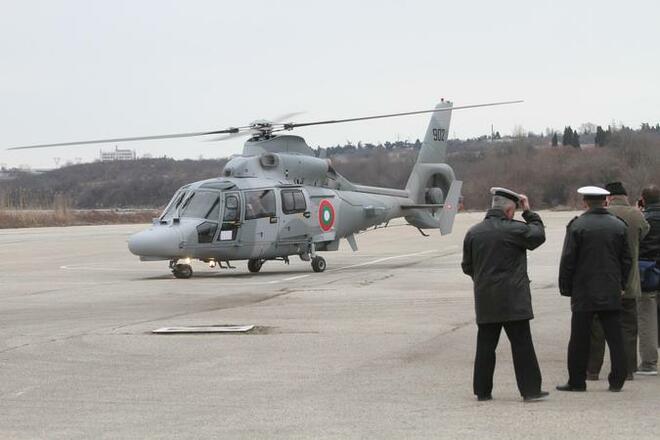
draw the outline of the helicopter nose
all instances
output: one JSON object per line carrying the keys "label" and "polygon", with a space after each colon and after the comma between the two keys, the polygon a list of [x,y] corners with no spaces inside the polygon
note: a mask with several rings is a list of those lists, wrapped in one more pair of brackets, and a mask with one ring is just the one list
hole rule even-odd
{"label": "helicopter nose", "polygon": [[166,227],[153,227],[147,230],[139,232],[130,236],[128,242],[128,247],[131,253],[138,256],[165,257],[173,257],[178,255],[181,251],[179,246],[181,239],[178,228]]}

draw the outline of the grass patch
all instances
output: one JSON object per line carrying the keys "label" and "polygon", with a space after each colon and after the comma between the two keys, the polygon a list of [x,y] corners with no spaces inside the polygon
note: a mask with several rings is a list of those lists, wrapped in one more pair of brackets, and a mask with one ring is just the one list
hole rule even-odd
{"label": "grass patch", "polygon": [[136,209],[132,210],[0,210],[0,229],[66,226],[99,225],[151,223],[152,219],[160,214],[160,210],[144,209]]}

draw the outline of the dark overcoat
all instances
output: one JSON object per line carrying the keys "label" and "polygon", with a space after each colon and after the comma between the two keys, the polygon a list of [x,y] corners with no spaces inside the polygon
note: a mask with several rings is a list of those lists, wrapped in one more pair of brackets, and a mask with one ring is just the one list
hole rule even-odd
{"label": "dark overcoat", "polygon": [[654,260],[660,264],[660,203],[656,203],[648,206],[645,208],[644,215],[647,221],[650,225],[650,230],[640,244],[639,253],[639,259]]}
{"label": "dark overcoat", "polygon": [[559,287],[561,295],[571,297],[571,307],[573,312],[577,312],[621,309],[621,295],[626,286],[632,262],[627,237],[627,228],[626,223],[602,207],[588,210],[568,223],[561,260],[559,275]]}
{"label": "dark overcoat", "polygon": [[470,229],[464,239],[462,268],[464,273],[472,277],[474,284],[476,319],[478,324],[533,319],[533,314],[527,266],[526,251],[535,249],[545,241],[545,232],[543,223],[539,215],[531,211],[524,211],[523,216],[525,222],[507,219],[503,211],[498,209],[490,209],[484,220]]}

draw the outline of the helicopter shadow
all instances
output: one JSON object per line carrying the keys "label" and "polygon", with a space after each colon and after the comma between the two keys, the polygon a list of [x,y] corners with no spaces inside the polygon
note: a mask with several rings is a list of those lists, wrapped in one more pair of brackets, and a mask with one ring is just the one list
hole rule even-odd
{"label": "helicopter shadow", "polygon": [[[271,275],[277,276],[282,275],[298,276],[299,275],[311,275],[314,273],[307,270],[276,270],[257,274],[248,272],[223,273],[221,272],[196,272],[192,278],[193,279],[208,279],[219,278],[233,280],[254,280],[258,281],[263,278],[263,283],[283,281],[280,279],[270,279]],[[132,281],[165,280],[176,278],[171,274],[165,273],[161,275],[159,275],[133,278]]]}

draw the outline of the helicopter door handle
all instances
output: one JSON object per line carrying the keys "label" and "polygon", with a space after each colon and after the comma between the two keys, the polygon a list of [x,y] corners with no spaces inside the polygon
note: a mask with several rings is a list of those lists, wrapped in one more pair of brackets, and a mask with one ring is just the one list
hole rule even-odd
{"label": "helicopter door handle", "polygon": [[305,218],[309,218],[311,217],[311,213],[308,211],[307,211],[303,213],[303,215]]}

